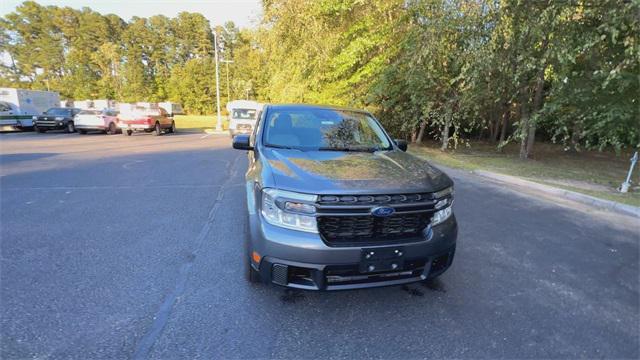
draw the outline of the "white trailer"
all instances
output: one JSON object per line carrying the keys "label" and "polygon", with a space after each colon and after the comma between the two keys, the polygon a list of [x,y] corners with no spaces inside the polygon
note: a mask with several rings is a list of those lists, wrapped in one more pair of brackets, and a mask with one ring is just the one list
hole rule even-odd
{"label": "white trailer", "polygon": [[72,100],[61,100],[60,103],[60,107],[63,108],[73,108],[74,106],[74,101]]}
{"label": "white trailer", "polygon": [[60,101],[58,92],[32,90],[12,88],[0,88],[0,130],[20,130],[33,127],[33,117],[44,113],[47,109],[59,106]]}
{"label": "white trailer", "polygon": [[85,110],[96,110],[113,109],[116,107],[116,103],[114,100],[104,99],[98,99],[94,100],[90,100],[74,101],[73,106],[80,109]]}
{"label": "white trailer", "polygon": [[181,104],[177,103],[169,102],[161,102],[157,104],[159,105],[158,106],[164,109],[172,117],[175,115],[179,115],[184,114]]}
{"label": "white trailer", "polygon": [[229,130],[231,137],[237,134],[248,134],[252,132],[254,128],[261,111],[262,111],[263,105],[255,101],[243,100],[236,100],[227,103],[226,107],[229,114]]}

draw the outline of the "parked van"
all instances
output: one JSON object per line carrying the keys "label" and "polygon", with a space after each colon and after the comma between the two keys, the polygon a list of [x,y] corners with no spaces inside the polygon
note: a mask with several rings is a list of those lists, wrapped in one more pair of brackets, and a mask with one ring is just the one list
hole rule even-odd
{"label": "parked van", "polygon": [[12,88],[0,88],[0,130],[4,131],[11,130],[21,130],[33,128],[33,117],[41,114],[48,109],[59,105],[59,94],[56,92],[32,90]]}
{"label": "parked van", "polygon": [[241,100],[236,100],[227,103],[227,108],[229,115],[229,130],[231,137],[235,136],[237,134],[248,134],[252,132],[254,128],[263,105],[255,101]]}
{"label": "parked van", "polygon": [[158,106],[162,108],[172,117],[175,115],[179,115],[184,114],[183,108],[182,108],[181,104],[177,103],[169,102],[161,102],[157,104],[159,105]]}

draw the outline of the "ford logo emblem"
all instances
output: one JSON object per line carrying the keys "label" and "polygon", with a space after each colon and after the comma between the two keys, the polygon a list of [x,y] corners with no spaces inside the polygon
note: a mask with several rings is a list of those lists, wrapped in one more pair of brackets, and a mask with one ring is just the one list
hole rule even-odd
{"label": "ford logo emblem", "polygon": [[387,217],[393,215],[395,212],[394,208],[390,207],[382,206],[380,207],[376,207],[371,210],[371,214],[374,216],[379,217]]}

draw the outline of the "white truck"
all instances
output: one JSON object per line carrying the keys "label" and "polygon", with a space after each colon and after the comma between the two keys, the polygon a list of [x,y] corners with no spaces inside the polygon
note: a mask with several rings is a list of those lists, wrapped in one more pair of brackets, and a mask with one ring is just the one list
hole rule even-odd
{"label": "white truck", "polygon": [[232,137],[238,134],[248,134],[252,132],[262,109],[263,105],[255,101],[243,100],[233,100],[235,101],[228,102],[226,106],[229,114],[229,132],[231,137]]}
{"label": "white truck", "polygon": [[33,117],[42,114],[48,109],[59,105],[59,96],[58,92],[21,89],[13,88],[0,88],[0,131],[15,130],[21,130],[33,128]]}

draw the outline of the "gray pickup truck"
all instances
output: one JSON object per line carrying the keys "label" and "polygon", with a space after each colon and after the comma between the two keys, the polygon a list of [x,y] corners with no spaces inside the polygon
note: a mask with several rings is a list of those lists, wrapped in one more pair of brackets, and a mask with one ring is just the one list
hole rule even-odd
{"label": "gray pickup truck", "polygon": [[236,135],[233,140],[234,149],[248,150],[249,165],[246,177],[248,216],[245,244],[246,277],[252,282],[266,282],[288,287],[313,290],[339,290],[402,284],[421,281],[441,275],[451,265],[456,248],[457,224],[452,211],[453,195],[453,182],[448,176],[427,162],[407,153],[407,143],[402,140],[392,140],[375,118],[367,112],[358,110],[307,105],[266,105],[251,135]]}

